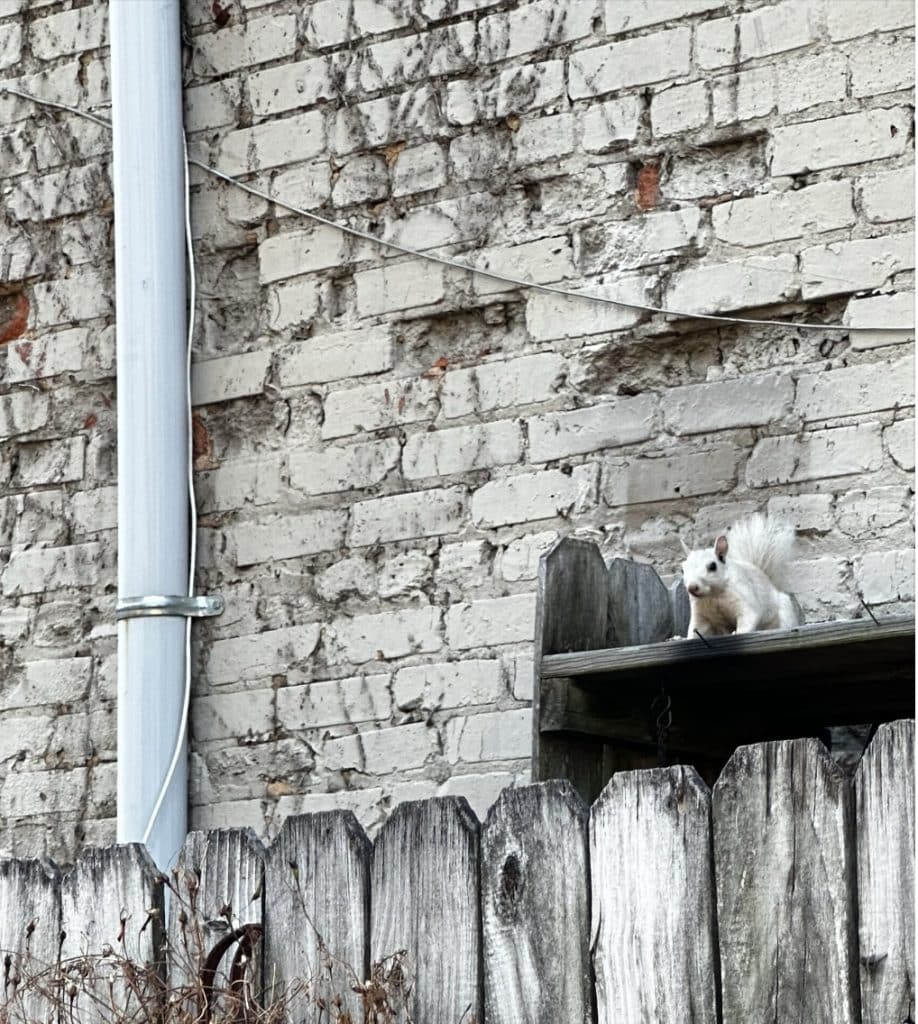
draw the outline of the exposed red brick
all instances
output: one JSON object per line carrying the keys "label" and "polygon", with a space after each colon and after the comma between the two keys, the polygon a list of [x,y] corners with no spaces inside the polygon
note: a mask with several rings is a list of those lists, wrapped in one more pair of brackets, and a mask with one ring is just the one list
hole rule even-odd
{"label": "exposed red brick", "polygon": [[90,413],[86,418],[84,422],[84,429],[90,429],[97,425],[98,419],[95,413]]}
{"label": "exposed red brick", "polygon": [[192,416],[192,441],[194,470],[206,470],[215,468],[218,464],[214,456],[213,442],[203,421],[197,413]]}
{"label": "exposed red brick", "polygon": [[31,357],[33,346],[32,342],[22,342],[15,345],[14,349],[21,360],[24,364],[29,365]]}
{"label": "exposed red brick", "polygon": [[659,196],[660,168],[658,164],[650,163],[642,166],[637,175],[637,186],[635,196],[637,206],[642,210],[652,209],[658,204]]}
{"label": "exposed red brick", "polygon": [[28,298],[24,292],[19,292],[13,304],[11,296],[0,298],[0,344],[4,344],[21,336],[26,328],[30,306]]}

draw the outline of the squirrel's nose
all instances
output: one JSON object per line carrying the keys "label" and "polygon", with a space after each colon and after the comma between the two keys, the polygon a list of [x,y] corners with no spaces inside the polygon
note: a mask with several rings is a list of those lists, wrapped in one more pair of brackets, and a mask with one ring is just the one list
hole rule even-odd
{"label": "squirrel's nose", "polygon": [[700,587],[695,583],[691,583],[687,588],[688,592],[694,596],[700,596]]}

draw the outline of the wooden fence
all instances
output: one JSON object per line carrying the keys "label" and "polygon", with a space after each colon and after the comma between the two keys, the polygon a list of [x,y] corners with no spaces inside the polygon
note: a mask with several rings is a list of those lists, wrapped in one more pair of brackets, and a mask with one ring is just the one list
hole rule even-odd
{"label": "wooden fence", "polygon": [[[189,934],[200,935],[205,953],[240,924],[252,924],[265,1002],[299,976],[313,980],[290,1004],[290,1021],[412,1021],[418,1024],[580,1024],[756,1024],[760,1022],[897,1024],[914,1019],[914,722],[903,720],[881,726],[851,780],[813,739],[783,740],[739,748],[711,792],[690,766],[617,773],[589,808],[565,780],[504,791],[482,826],[460,797],[398,805],[372,844],[348,811],[291,817],[267,850],[248,829],[190,834],[176,874],[184,899],[171,898],[169,919],[162,928],[163,881],[138,845],[88,851],[65,876],[45,861],[0,862],[0,945],[5,953],[3,1001],[32,1003],[35,1020],[114,1020],[93,1002],[85,984],[59,988],[65,1013],[53,1018],[26,989],[30,961],[68,962],[72,978],[91,951],[118,952],[139,962],[161,961],[176,983],[188,974]],[[393,1015],[374,1015],[379,987],[387,984]],[[129,1002],[137,980],[120,978]],[[92,976],[96,992],[106,979]]]}

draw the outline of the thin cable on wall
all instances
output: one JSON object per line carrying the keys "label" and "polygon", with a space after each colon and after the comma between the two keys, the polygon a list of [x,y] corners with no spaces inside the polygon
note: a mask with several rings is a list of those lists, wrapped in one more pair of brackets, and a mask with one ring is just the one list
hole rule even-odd
{"label": "thin cable on wall", "polygon": [[[584,291],[577,291],[553,285],[543,284],[472,266],[450,258],[416,250],[361,230],[338,223],[264,192],[194,157],[188,157],[186,149],[186,161],[218,179],[259,198],[310,220],[346,234],[415,258],[434,263],[469,274],[481,276],[507,284],[515,288],[537,291],[575,300],[583,300],[677,318],[707,321],[718,323],[784,327],[797,330],[840,331],[848,333],[861,332],[914,332],[914,326],[819,324],[781,320],[748,318],[702,313],[637,303]],[[111,123],[93,114],[65,104],[43,99],[5,85],[0,90],[39,105],[62,110],[87,119],[109,129]]]}

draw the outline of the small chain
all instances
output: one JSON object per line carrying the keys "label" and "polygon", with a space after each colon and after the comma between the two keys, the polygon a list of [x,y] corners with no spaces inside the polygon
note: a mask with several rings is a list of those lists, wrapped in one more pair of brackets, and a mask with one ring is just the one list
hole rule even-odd
{"label": "small chain", "polygon": [[651,704],[651,711],[655,716],[658,762],[658,767],[668,767],[667,746],[668,733],[672,723],[671,699],[663,685]]}

